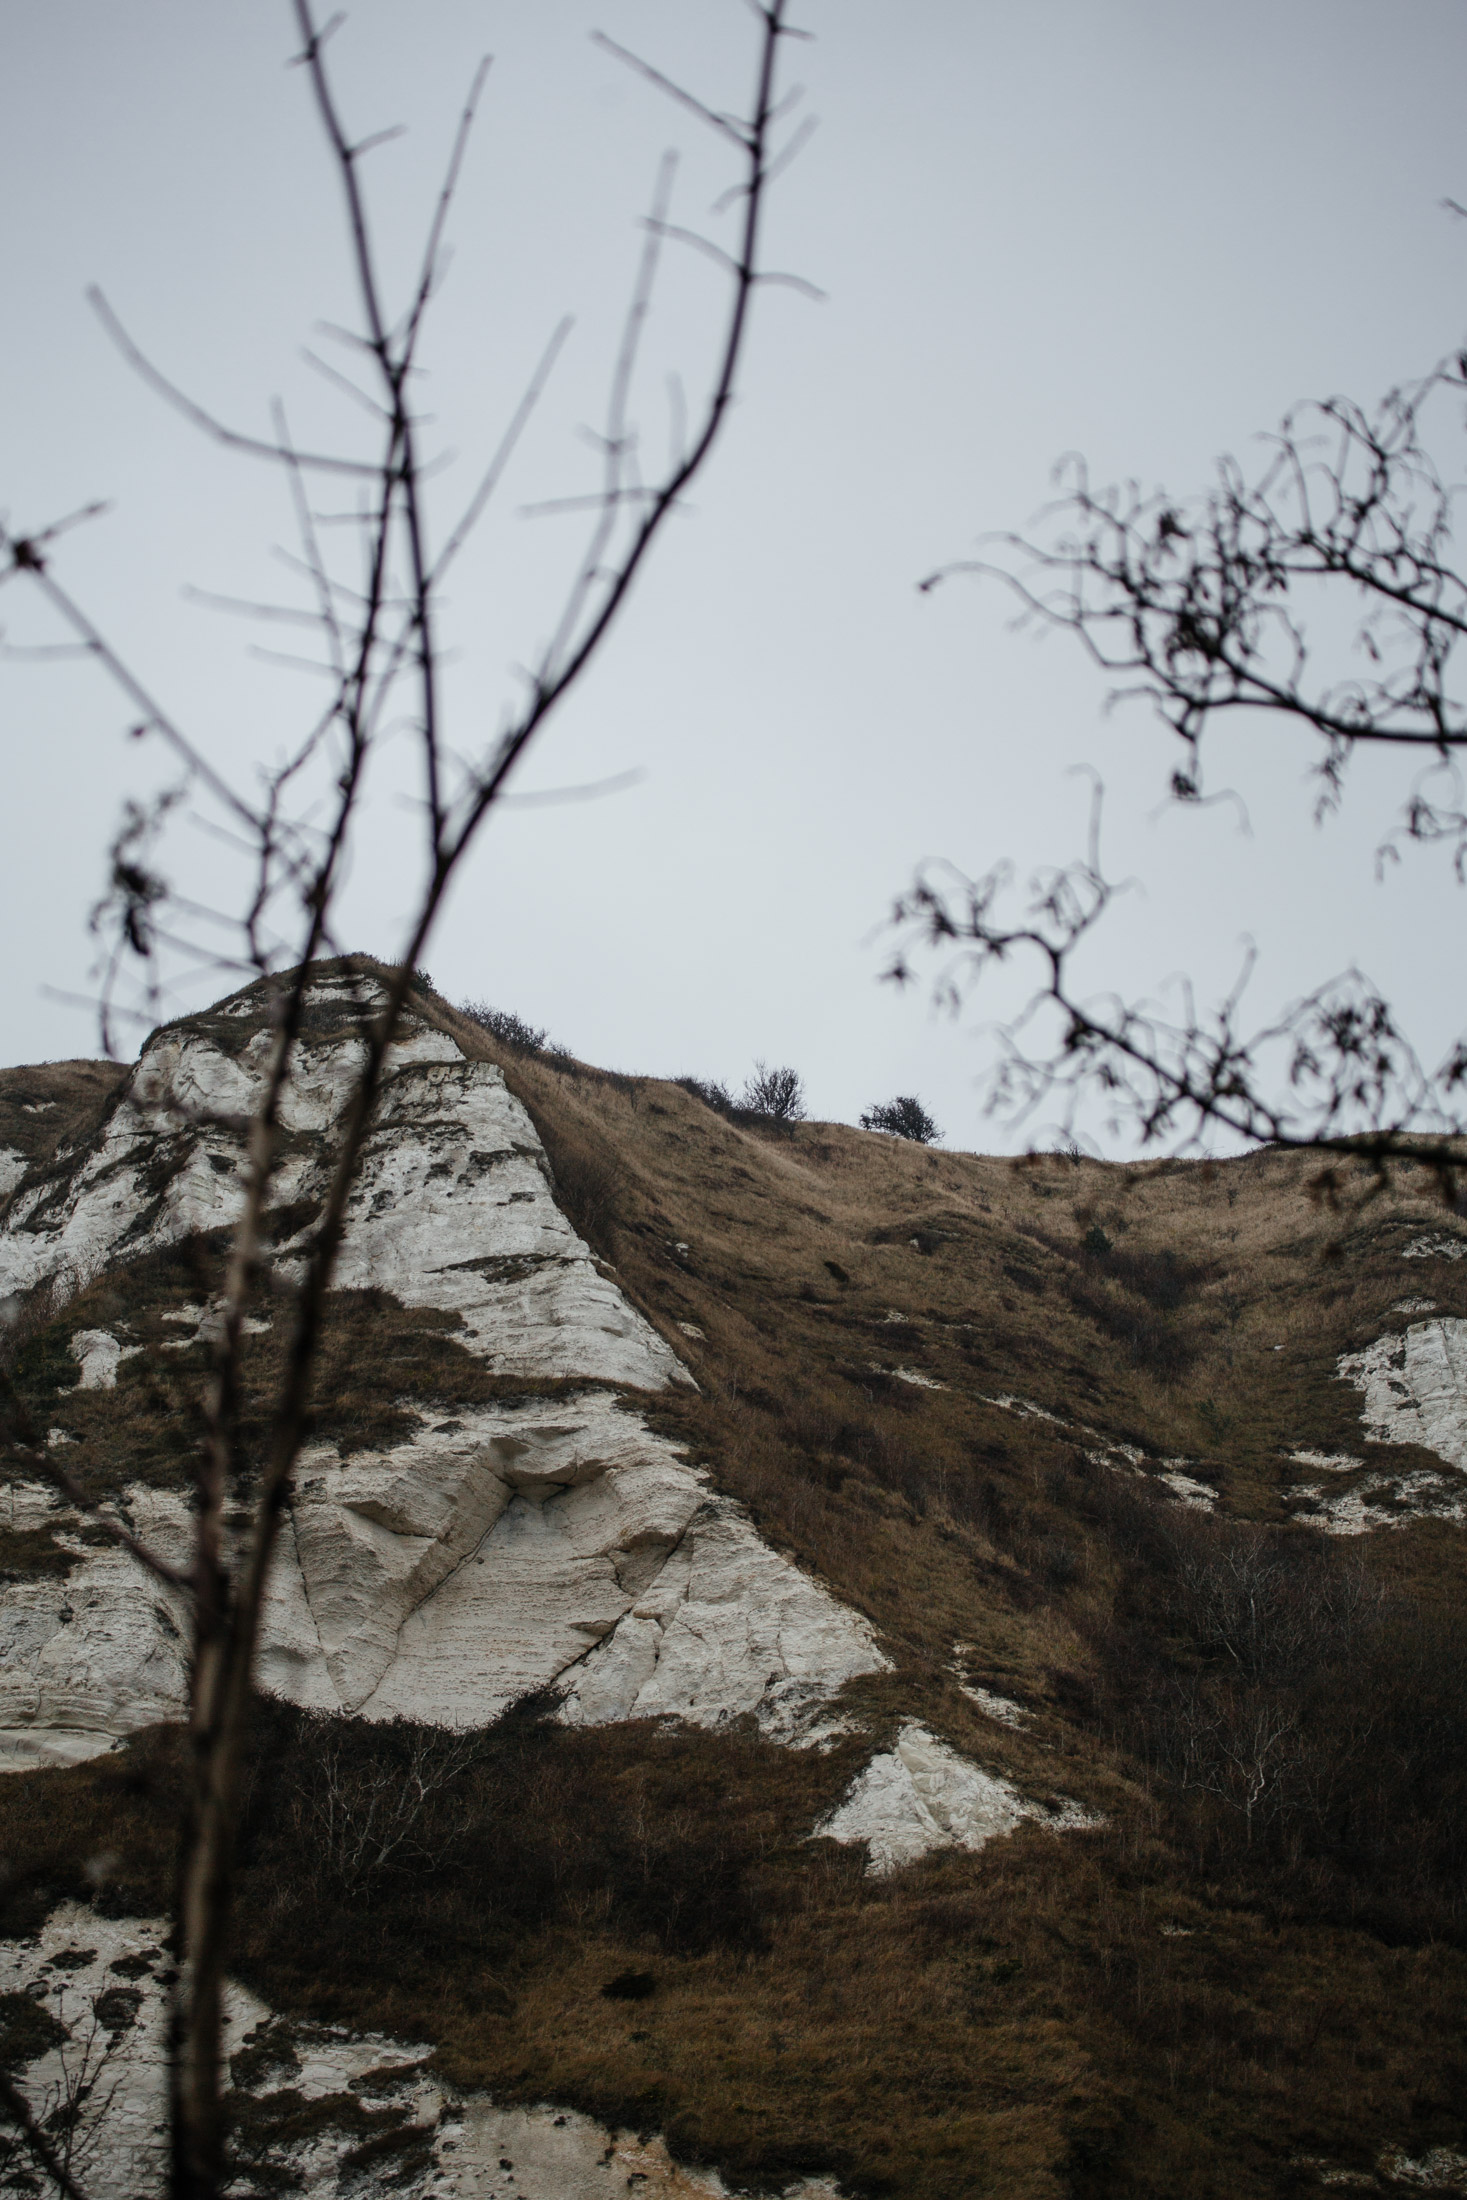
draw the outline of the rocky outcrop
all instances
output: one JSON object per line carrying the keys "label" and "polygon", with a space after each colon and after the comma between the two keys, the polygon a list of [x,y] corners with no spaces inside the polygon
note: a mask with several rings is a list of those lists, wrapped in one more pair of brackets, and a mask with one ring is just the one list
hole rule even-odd
{"label": "rocky outcrop", "polygon": [[892,1749],[874,1756],[834,1811],[817,1826],[816,1833],[846,1843],[864,1842],[868,1847],[868,1875],[880,1878],[936,1849],[957,1848],[976,1851],[1030,1819],[1058,1830],[1077,1830],[1100,1823],[1071,1801],[1050,1810],[1025,1799],[1010,1782],[969,1762],[916,1721],[902,1726]]}
{"label": "rocky outcrop", "polygon": [[375,1718],[402,1716],[458,1728],[486,1725],[519,1696],[559,1688],[567,1719],[580,1723],[671,1714],[707,1726],[750,1712],[770,1731],[792,1740],[847,1679],[885,1665],[867,1624],[764,1544],[745,1515],[628,1410],[604,1394],[590,1393],[546,1407],[468,1411],[390,1452],[340,1456],[321,1447],[302,1459],[289,1548],[277,1570],[263,1671],[268,1684],[294,1700]]}
{"label": "rocky outcrop", "polygon": [[[309,1710],[470,1730],[494,1722],[513,1702],[549,1691],[574,1725],[669,1716],[709,1728],[745,1716],[787,1746],[819,1745],[850,1729],[833,1705],[846,1683],[889,1666],[867,1622],[763,1541],[745,1512],[648,1425],[634,1395],[692,1381],[674,1349],[626,1299],[560,1211],[544,1146],[497,1067],[468,1059],[445,1032],[409,1018],[396,1045],[351,1200],[336,1282],[454,1319],[453,1338],[497,1374],[554,1387],[556,1395],[449,1408],[397,1401],[412,1433],[386,1450],[317,1443],[302,1455],[270,1582],[257,1670],[266,1689]],[[51,1155],[15,1188],[0,1235],[0,1295],[46,1283],[65,1299],[107,1268],[232,1222],[240,1204],[244,1129],[264,1079],[272,1039],[256,988],[154,1038],[95,1138],[61,1168]],[[37,1483],[10,1492],[12,1526],[47,1530],[70,1566],[0,1590],[0,1769],[79,1760],[184,1707],[186,1611]],[[910,1723],[892,1753],[876,1757],[823,1831],[871,1844],[873,1870],[888,1870],[939,1846],[973,1847],[1029,1817],[1057,1820]],[[336,1126],[362,1058],[360,1016],[380,998],[371,980],[329,970],[311,989],[305,1033],[283,1116],[286,1152],[274,1199],[291,1221],[272,1257],[288,1273],[302,1239],[296,1223],[329,1182]],[[137,1484],[118,1501],[129,1527],[177,1563],[187,1550],[186,1498]],[[70,1338],[80,1389],[113,1389],[138,1346],[91,1327]],[[208,1341],[217,1310],[193,1304],[165,1310],[182,1333],[159,1351]]]}
{"label": "rocky outcrop", "polygon": [[[557,1205],[542,1142],[496,1066],[469,1061],[445,1034],[410,1021],[398,1046],[352,1200],[337,1281],[456,1317],[455,1338],[501,1374],[587,1387],[551,1401],[426,1413],[404,1400],[415,1433],[386,1452],[317,1445],[303,1455],[273,1575],[259,1666],[266,1687],[308,1708],[464,1728],[485,1725],[526,1694],[558,1690],[566,1719],[585,1724],[666,1714],[709,1726],[747,1713],[783,1742],[817,1739],[825,1709],[847,1680],[887,1664],[866,1622],[763,1543],[749,1519],[647,1425],[622,1393],[690,1381],[674,1351],[602,1272]],[[259,1005],[249,994],[208,1021],[155,1039],[97,1143],[66,1178],[21,1188],[0,1238],[0,1292],[45,1282],[71,1293],[107,1266],[233,1219],[239,1199],[241,1128],[263,1077],[270,1035],[235,1018]],[[76,1760],[183,1705],[182,1616],[123,1552],[78,1541],[81,1521],[39,1484],[10,1494],[29,1526],[49,1526],[76,1560],[68,1575],[12,1584],[0,1598],[0,1765]],[[312,1008],[327,1024],[305,1043],[284,1119],[292,1145],[276,1197],[286,1205],[319,1195],[362,1042],[340,1015],[357,1004],[358,982],[343,978],[314,988]],[[187,1537],[184,1499],[137,1487],[123,1501],[133,1527],[180,1557]],[[134,1347],[96,1328],[71,1339],[81,1388],[111,1388]],[[206,1338],[211,1310],[188,1306],[173,1318]]]}
{"label": "rocky outcrop", "polygon": [[[1367,1444],[1416,1446],[1434,1452],[1452,1471],[1444,1474],[1418,1465],[1402,1471],[1378,1470],[1352,1454],[1297,1450],[1290,1455],[1294,1462],[1330,1478],[1295,1484],[1287,1493],[1298,1517],[1333,1535],[1356,1535],[1406,1525],[1418,1519],[1467,1520],[1467,1320],[1447,1317],[1412,1323],[1405,1332],[1384,1336],[1361,1352],[1342,1356],[1337,1375],[1363,1393],[1362,1419]],[[1396,1311],[1417,1311],[1419,1302],[1406,1302]]]}
{"label": "rocky outcrop", "polygon": [[[83,1544],[77,1532],[81,1524],[45,1485],[18,1483],[5,1491],[0,1519],[13,1534],[49,1530],[73,1551],[76,1562],[68,1574],[8,1580],[0,1591],[0,1771],[20,1771],[37,1765],[80,1762],[139,1727],[178,1716],[185,1698],[184,1614],[122,1548]],[[126,1510],[129,1524],[171,1560],[183,1557],[188,1511],[181,1496],[139,1490]]]}
{"label": "rocky outcrop", "polygon": [[[494,1065],[467,1061],[451,1038],[409,1018],[397,1045],[352,1198],[336,1279],[340,1288],[382,1287],[408,1305],[457,1315],[459,1339],[499,1373],[653,1388],[690,1380],[673,1350],[600,1271],[554,1200],[544,1149],[527,1115]],[[211,1018],[209,1028],[166,1030],[150,1044],[98,1141],[69,1175],[19,1184],[0,1236],[0,1297],[46,1281],[68,1296],[109,1267],[193,1235],[229,1227],[240,1210],[243,1126],[262,1089],[272,1041],[252,994]],[[285,1209],[320,1198],[329,1176],[334,1128],[362,1058],[363,1044],[349,1023],[375,1002],[344,978],[314,987],[310,1007],[328,1028],[303,1046],[282,1115],[287,1144],[272,1203]],[[235,1052],[220,1034],[236,1008],[254,1017]]]}
{"label": "rocky outcrop", "polygon": [[1413,1323],[1403,1334],[1383,1337],[1364,1351],[1340,1359],[1338,1374],[1364,1393],[1362,1416],[1369,1442],[1418,1445],[1431,1450],[1456,1469],[1467,1472],[1467,1322],[1453,1317]]}
{"label": "rocky outcrop", "polygon": [[[249,1992],[234,1984],[227,1994],[225,2054],[233,2079],[228,2104],[252,2190],[288,2190],[319,2200],[348,2189],[361,2200],[431,2194],[437,2200],[607,2200],[723,2200],[727,2188],[716,2172],[675,2163],[661,2137],[608,2129],[591,2118],[549,2105],[504,2108],[481,2094],[460,2092],[428,2070],[429,2045],[280,2020]],[[28,2009],[29,2053],[22,2045],[6,2059],[35,2114],[73,2116],[72,2168],[91,2200],[126,2200],[160,2189],[163,2175],[165,1986],[171,1975],[162,1921],[108,1919],[71,1903],[55,1910],[34,1939],[0,1944],[0,2023],[10,1995]],[[27,2191],[23,2156],[0,2134],[0,2177],[7,2190]],[[785,2200],[837,2200],[834,2181],[816,2176],[785,2187]]]}
{"label": "rocky outcrop", "polygon": [[[791,1744],[820,1738],[827,1705],[847,1680],[886,1665],[866,1622],[763,1543],[747,1517],[618,1402],[596,1392],[551,1407],[466,1411],[388,1452],[339,1453],[322,1445],[305,1454],[271,1582],[258,1671],[267,1689],[309,1709],[462,1728],[488,1725],[519,1697],[552,1689],[575,1724],[672,1715],[709,1727],[748,1713],[773,1737]],[[0,1767],[78,1760],[183,1707],[182,1614],[122,1550],[81,1545],[78,1520],[42,1485],[22,1485],[8,1496],[15,1525],[50,1528],[77,1556],[70,1576],[15,1584],[0,1595]],[[171,1558],[183,1557],[188,1516],[182,1498],[137,1487],[124,1502],[129,1525]]]}

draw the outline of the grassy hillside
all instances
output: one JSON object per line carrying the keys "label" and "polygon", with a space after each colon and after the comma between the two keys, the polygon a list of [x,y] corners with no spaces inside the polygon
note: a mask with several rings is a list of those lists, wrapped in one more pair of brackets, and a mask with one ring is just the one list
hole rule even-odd
{"label": "grassy hillside", "polygon": [[[1335,1377],[1335,1359],[1407,1324],[1399,1301],[1426,1288],[1444,1313],[1467,1314],[1463,1264],[1401,1259],[1412,1236],[1451,1228],[1425,1182],[1337,1212],[1311,1194],[1309,1165],[1275,1153],[1217,1165],[1010,1161],[927,1150],[834,1124],[777,1131],[728,1121],[683,1088],[505,1049],[442,1004],[421,1004],[474,1057],[497,1060],[538,1127],[575,1227],[696,1374],[698,1392],[639,1401],[750,1512],[766,1537],[876,1624],[896,1670],[847,1691],[865,1729],[827,1753],[783,1751],[755,1735],[630,1726],[569,1733],[525,1705],[444,1779],[403,1867],[362,1879],[321,1834],[322,1772],[362,1787],[431,1741],[261,1705],[237,1925],[240,1971],[280,2009],[431,2037],[455,2079],[665,2130],[674,2149],[765,2188],[824,2167],[857,2194],[1218,2198],[1318,2190],[1323,2172],[1353,2171],[1356,2190],[1406,2190],[1381,2159],[1466,2143],[1467,1701],[1462,1528],[1430,1519],[1347,1540],[1290,1521],[1291,1450],[1361,1451],[1358,1393]],[[0,1783],[0,1840],[11,1929],[106,1869],[101,1901],[146,1910],[166,1903],[179,1743],[163,1730],[89,1765]],[[900,1717],[913,1715],[1033,1798],[1076,1797],[1105,1823],[1079,1835],[1030,1825],[976,1855],[942,1853],[884,1882],[863,1877],[864,1855],[808,1833]],[[492,1382],[436,1318],[344,1293],[318,1397],[323,1431],[390,1441],[395,1398],[459,1399]],[[166,1387],[138,1360],[86,1404],[78,1468],[107,1476],[177,1473],[203,1350],[174,1356]],[[116,1277],[16,1335],[15,1380],[41,1425],[65,1382],[64,1336],[126,1314],[143,1337],[173,1295],[198,1297],[215,1250],[198,1244]],[[1164,1472],[1216,1490],[1215,1512],[1180,1504]],[[1019,1702],[1022,1726],[986,1716],[971,1688]],[[1373,1447],[1395,1467],[1442,1462],[1402,1447]]]}

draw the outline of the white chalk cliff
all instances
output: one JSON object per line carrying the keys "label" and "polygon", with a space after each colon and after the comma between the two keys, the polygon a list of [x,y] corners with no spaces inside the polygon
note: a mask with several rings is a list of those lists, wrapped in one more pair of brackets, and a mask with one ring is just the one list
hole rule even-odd
{"label": "white chalk cliff", "polygon": [[1467,1320],[1448,1318],[1412,1323],[1403,1335],[1385,1336],[1364,1351],[1340,1359],[1338,1373],[1364,1393],[1363,1417],[1369,1442],[1419,1445],[1435,1452],[1451,1466],[1467,1472]]}
{"label": "white chalk cliff", "polygon": [[917,1722],[902,1726],[891,1749],[874,1756],[834,1811],[819,1824],[815,1833],[846,1843],[868,1844],[867,1876],[883,1877],[936,1848],[958,1848],[976,1851],[1030,1819],[1056,1830],[1080,1830],[1101,1823],[1068,1799],[1050,1811],[1024,1798],[1010,1782],[969,1762]]}
{"label": "white chalk cliff", "polygon": [[[1361,1414],[1367,1444],[1416,1446],[1435,1453],[1452,1472],[1445,1474],[1417,1466],[1405,1471],[1371,1471],[1355,1456],[1297,1449],[1290,1455],[1295,1463],[1330,1474],[1333,1484],[1311,1481],[1294,1485],[1286,1494],[1301,1518],[1334,1535],[1354,1535],[1409,1525],[1412,1520],[1434,1518],[1461,1524],[1467,1520],[1467,1321],[1454,1317],[1412,1323],[1404,1332],[1383,1336],[1363,1351],[1340,1357],[1337,1374],[1364,1394]],[[1399,1311],[1417,1311],[1420,1302],[1405,1302]]]}
{"label": "white chalk cliff", "polygon": [[[357,1180],[336,1278],[339,1288],[383,1287],[407,1305],[457,1314],[460,1340],[500,1373],[660,1388],[687,1377],[673,1351],[601,1272],[553,1199],[543,1145],[495,1066],[466,1060],[452,1038],[409,1020],[396,1047]],[[0,1298],[49,1280],[67,1296],[119,1261],[231,1224],[239,1209],[245,1145],[240,1131],[262,1088],[271,1042],[267,1028],[251,1030],[236,1054],[216,1038],[185,1026],[154,1038],[95,1147],[66,1178],[47,1174],[14,1190],[0,1235]],[[290,1143],[276,1181],[273,1203],[280,1208],[321,1196],[328,1178],[334,1126],[363,1055],[363,1041],[349,1029],[304,1042],[281,1114]],[[357,989],[350,980],[325,981],[312,990],[312,1008],[343,1020],[355,1010]]]}
{"label": "white chalk cliff", "polygon": [[[226,1996],[225,2059],[245,2049],[255,2075],[245,2087],[262,2151],[255,2165],[258,2183],[325,2200],[347,2190],[362,2199],[427,2195],[440,2200],[626,2200],[723,2200],[728,2189],[716,2171],[676,2163],[660,2137],[609,2129],[586,2116],[548,2106],[502,2107],[483,2094],[459,2092],[428,2067],[431,2045],[282,2020],[245,1989],[231,1983]],[[0,1994],[24,1994],[44,2011],[56,2041],[13,2073],[35,2113],[74,2110],[72,2170],[92,2200],[127,2200],[162,2189],[164,2166],[166,1922],[115,1920],[71,1903],[55,1909],[35,1937],[0,1944]],[[830,2178],[801,2178],[785,2189],[784,2200],[837,2200],[839,2189]]]}
{"label": "white chalk cliff", "polygon": [[[543,1144],[497,1067],[467,1060],[450,1037],[410,1021],[397,1045],[352,1202],[337,1282],[457,1316],[456,1339],[501,1374],[585,1385],[569,1396],[435,1414],[407,1405],[417,1427],[406,1443],[345,1456],[325,1442],[304,1453],[273,1576],[259,1669],[267,1688],[309,1708],[462,1727],[483,1726],[527,1693],[557,1690],[566,1720],[588,1723],[668,1714],[709,1726],[747,1713],[783,1742],[818,1738],[820,1714],[848,1679],[886,1666],[867,1623],[763,1542],[746,1515],[645,1424],[624,1394],[690,1380],[673,1350],[603,1273],[556,1204]],[[95,1146],[65,1175],[17,1185],[0,1236],[0,1296],[48,1281],[66,1296],[115,1263],[232,1221],[240,1199],[242,1131],[265,1068],[269,1033],[246,1027],[237,1051],[220,1036],[231,1013],[260,1016],[248,994],[201,1030],[187,1025],[155,1038]],[[11,1527],[49,1527],[77,1558],[69,1575],[8,1582],[0,1592],[0,1767],[77,1760],[182,1707],[184,1617],[123,1552],[78,1541],[79,1519],[39,1483],[8,1493]],[[349,1021],[358,987],[338,978],[313,989],[328,1029],[304,1043],[284,1120],[295,1142],[275,1195],[282,1205],[319,1195],[331,1160],[331,1133],[362,1052]],[[121,1501],[134,1528],[181,1557],[188,1523],[183,1498],[135,1487]],[[84,1330],[72,1342],[83,1388],[112,1387],[129,1348],[105,1331]]]}

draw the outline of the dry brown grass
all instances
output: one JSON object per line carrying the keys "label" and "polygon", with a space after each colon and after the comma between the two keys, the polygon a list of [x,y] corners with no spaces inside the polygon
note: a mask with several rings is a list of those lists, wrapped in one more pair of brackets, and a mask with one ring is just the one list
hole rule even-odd
{"label": "dry brown grass", "polygon": [[[1214,1166],[1007,1160],[929,1151],[834,1124],[775,1134],[726,1121],[680,1087],[499,1049],[483,1030],[426,996],[417,1005],[476,1058],[497,1061],[538,1126],[570,1218],[698,1378],[699,1392],[640,1401],[788,1553],[879,1626],[897,1669],[851,1690],[868,1732],[827,1759],[779,1752],[754,1737],[624,1728],[584,1736],[511,1720],[470,1782],[476,1841],[417,1878],[350,1904],[323,1882],[288,1805],[303,1734],[292,1713],[265,1709],[240,1911],[242,1967],[279,2007],[433,2038],[456,2077],[666,2130],[679,2150],[769,2187],[808,2167],[837,2167],[853,2192],[1177,2200],[1308,2190],[1295,2154],[1367,2169],[1384,2144],[1461,2144],[1463,1929],[1444,1886],[1457,1699],[1445,1692],[1415,1758],[1376,1780],[1372,1841],[1324,1808],[1281,1838],[1241,1845],[1227,1818],[1175,1789],[1146,1706],[1178,1681],[1214,1688],[1217,1669],[1177,1590],[1254,1523],[1322,1569],[1363,1557],[1386,1616],[1350,1671],[1381,1700],[1335,1730],[1317,1667],[1289,1680],[1319,1706],[1317,1763],[1370,1767],[1368,1718],[1409,1682],[1467,1589],[1461,1532],[1426,1522],[1343,1552],[1285,1521],[1291,1448],[1359,1448],[1358,1396],[1334,1378],[1335,1357],[1401,1324],[1393,1302],[1421,1291],[1467,1314],[1467,1278],[1455,1264],[1401,1262],[1405,1230],[1443,1226],[1424,1181],[1342,1218],[1311,1198],[1308,1163],[1274,1153]],[[884,1885],[863,1879],[860,1855],[805,1836],[896,1719],[914,1714],[1032,1795],[1071,1794],[1105,1813],[1106,1831],[1061,1839],[1032,1828],[975,1856],[942,1855]],[[166,1736],[91,1766],[0,1786],[12,1913],[23,1925],[103,1848],[123,1859],[105,1899],[155,1909],[165,1901],[174,1773]],[[77,1428],[90,1472],[175,1472],[196,1373],[180,1353],[166,1398],[146,1362],[126,1363],[116,1394],[66,1394],[70,1329],[130,1322],[147,1343],[171,1299],[201,1297],[199,1246],[123,1277],[34,1331],[23,1373],[36,1409]],[[440,1324],[355,1293],[342,1297],[320,1375],[322,1433],[386,1441],[401,1399],[499,1394]],[[1170,1502],[1087,1460],[1088,1431],[1194,1461],[1221,1492],[1221,1517],[1185,1564],[1165,1538]],[[970,1677],[1031,1706],[1022,1732],[987,1721],[957,1685],[955,1642]],[[604,2000],[601,1987],[628,1968],[655,1974],[648,2000]],[[1065,1423],[1022,1417],[987,1400],[1024,1396]],[[264,1393],[275,1341],[262,1338],[255,1373]]]}
{"label": "dry brown grass", "polygon": [[[1191,1884],[1144,1804],[1122,1810],[1106,1833],[1064,1840],[1032,1828],[976,1857],[941,1855],[885,1884],[863,1878],[860,1854],[803,1837],[851,1764],[778,1752],[757,1739],[633,1727],[576,1735],[521,1717],[498,1730],[455,1807],[470,1823],[443,1861],[347,1904],[301,1854],[290,1811],[320,1729],[279,1707],[262,1707],[238,1906],[239,1969],[278,2008],[434,2040],[447,2073],[509,2099],[550,2098],[667,2134],[678,2152],[765,2191],[806,2169],[835,2168],[852,2192],[941,2200],[977,2194],[1231,2200],[1308,2188],[1289,2165],[1297,2153],[1368,2168],[1384,2139],[1460,2143],[1462,1951],[1439,1943],[1403,1947]],[[179,1748],[165,1734],[140,1738],[121,1756],[0,1786],[0,1845],[10,1861],[10,1917],[22,1927],[59,1894],[87,1895],[87,1859],[112,1853],[104,1905],[155,1913],[164,1900]],[[645,1999],[607,1999],[603,1989],[630,1968],[654,1980]]]}
{"label": "dry brown grass", "polygon": [[128,1071],[120,1064],[79,1060],[0,1069],[0,1146],[22,1154],[30,1166],[52,1164],[60,1147],[76,1147],[94,1135],[114,1102]]}

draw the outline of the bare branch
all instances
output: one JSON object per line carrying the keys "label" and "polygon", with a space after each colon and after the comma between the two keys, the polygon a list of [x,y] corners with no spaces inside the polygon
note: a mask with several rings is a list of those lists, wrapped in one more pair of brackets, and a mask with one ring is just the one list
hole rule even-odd
{"label": "bare branch", "polygon": [[477,66],[461,116],[423,252],[421,271],[401,348],[403,358],[410,360],[415,352],[417,335],[433,288],[446,221],[454,199],[483,88],[492,65],[492,56],[484,55]]}
{"label": "bare branch", "polygon": [[593,41],[742,149],[747,150],[748,139],[728,116],[716,113],[672,80],[598,29],[590,34]]}
{"label": "bare branch", "polygon": [[543,394],[574,323],[568,316],[557,325],[489,464],[465,511],[450,533],[428,577],[432,586],[438,585],[477,524],[497,488],[510,459]]}
{"label": "bare branch", "polygon": [[87,2196],[36,2119],[23,2095],[7,2075],[0,2071],[0,2109],[20,2133],[33,2158],[55,2185],[65,2200],[87,2200]]}
{"label": "bare branch", "polygon": [[301,465],[310,469],[370,479],[377,473],[374,463],[318,453],[290,453],[273,444],[228,428],[168,381],[131,339],[100,289],[93,285],[87,292],[88,301],[126,362],[163,399],[209,437],[227,447],[279,463]]}

